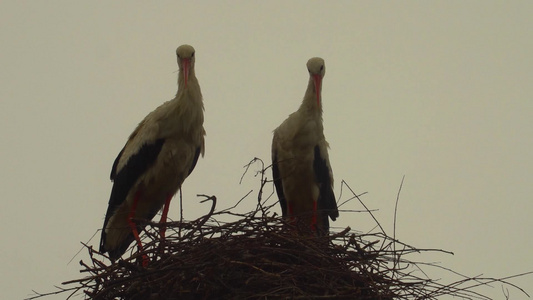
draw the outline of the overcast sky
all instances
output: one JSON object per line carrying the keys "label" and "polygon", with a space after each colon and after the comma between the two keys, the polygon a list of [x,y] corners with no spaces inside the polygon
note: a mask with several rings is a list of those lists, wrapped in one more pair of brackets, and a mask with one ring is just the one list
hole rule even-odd
{"label": "overcast sky", "polygon": [[[133,129],[146,114],[175,95],[177,87],[176,47],[186,43],[196,47],[196,70],[205,102],[206,154],[183,186],[185,217],[191,219],[206,214],[210,205],[200,204],[196,194],[217,195],[221,209],[230,206],[260,183],[250,172],[239,186],[244,165],[257,156],[269,164],[272,130],[300,105],[309,77],[304,63],[312,56],[324,57],[327,69],[323,84],[324,128],[331,147],[329,154],[334,174],[336,196],[340,197],[340,182],[344,180],[358,193],[369,192],[361,198],[392,236],[395,199],[404,174],[396,225],[397,239],[419,248],[449,249],[456,255],[435,254],[406,257],[418,261],[435,262],[469,276],[503,277],[533,270],[533,218],[533,1],[400,1],[394,2],[252,1],[212,2],[140,1],[87,2],[71,1],[2,1],[0,12],[0,115],[2,208],[0,212],[2,263],[0,285],[4,299],[19,299],[32,295],[31,289],[41,292],[54,291],[53,285],[80,277],[78,260],[89,260],[85,250],[68,263],[81,247],[81,240],[97,247],[100,234],[88,241],[102,226],[111,187],[109,174],[113,161]],[[366,233],[376,226],[367,214],[342,212],[332,230],[348,227]],[[477,290],[495,299],[504,299],[501,283]],[[443,284],[462,279],[442,271],[427,271]],[[533,275],[510,281],[533,293]],[[243,212],[256,206],[253,195],[239,207]],[[169,217],[179,218],[179,201],[173,201]],[[354,200],[341,209],[359,210],[364,208]],[[511,299],[522,299],[526,296],[510,287]],[[65,299],[64,295],[47,299]]]}

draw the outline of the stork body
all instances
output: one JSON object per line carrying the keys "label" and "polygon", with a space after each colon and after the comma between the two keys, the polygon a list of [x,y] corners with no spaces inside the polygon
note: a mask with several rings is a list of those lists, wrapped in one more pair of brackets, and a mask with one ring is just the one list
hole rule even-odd
{"label": "stork body", "polygon": [[310,224],[310,229],[320,234],[327,234],[329,230],[329,218],[335,220],[339,215],[333,189],[333,177],[328,155],[328,145],[323,132],[321,96],[321,90],[322,80],[325,73],[325,67],[324,60],[320,58],[311,58],[307,64],[310,76],[308,86],[303,100],[299,109],[288,117],[274,132],[272,145],[273,177],[282,210],[283,216],[292,220],[296,218],[304,224]]}
{"label": "stork body", "polygon": [[[164,205],[161,222],[165,222],[169,204],[171,199],[181,186],[183,182],[194,169],[200,154],[204,155],[204,109],[200,87],[194,71],[194,47],[187,45],[182,45],[176,50],[178,63],[180,69],[178,79],[178,91],[174,99],[166,102],[147,115],[133,132],[114,162],[110,177],[114,182],[103,227],[100,245],[100,252],[108,252],[111,259],[116,260],[123,254],[134,239],[142,250],[138,233],[145,225],[135,223],[134,220],[151,220]],[[160,232],[164,238],[164,226]]]}

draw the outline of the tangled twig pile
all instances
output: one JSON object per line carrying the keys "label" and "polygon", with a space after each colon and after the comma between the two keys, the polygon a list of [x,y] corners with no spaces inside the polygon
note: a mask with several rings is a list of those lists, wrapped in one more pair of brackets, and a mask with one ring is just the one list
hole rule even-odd
{"label": "tangled twig pile", "polygon": [[81,284],[87,295],[94,299],[113,299],[117,297],[125,299],[203,299],[210,298],[227,299],[306,298],[310,297],[362,299],[391,299],[399,295],[403,290],[415,287],[412,283],[402,283],[387,265],[389,260],[374,248],[375,243],[367,243],[347,230],[328,237],[301,236],[284,227],[289,226],[277,217],[257,209],[234,222],[222,224],[215,222],[212,213],[193,222],[176,222],[167,224],[167,229],[175,232],[160,244],[157,235],[157,224],[149,223],[148,237],[149,241],[145,246],[145,251],[151,262],[148,268],[143,269],[137,261],[140,255],[133,255],[130,259],[108,266],[96,258],[96,252],[89,248],[93,266],[83,265],[92,275],[84,279],[68,282]]}
{"label": "tangled twig pile", "polygon": [[[80,261],[86,277],[65,282],[69,288],[61,288],[55,293],[39,294],[31,299],[49,295],[69,292],[71,296],[82,292],[90,299],[315,299],[319,298],[346,299],[435,299],[444,295],[467,299],[491,299],[473,290],[477,286],[498,282],[523,290],[504,280],[524,274],[501,279],[487,278],[467,278],[445,285],[433,280],[416,276],[423,273],[418,265],[433,265],[425,263],[417,263],[407,260],[404,256],[425,251],[446,251],[417,249],[388,236],[383,232],[367,234],[354,233],[350,228],[322,237],[297,234],[293,227],[271,211],[273,204],[266,207],[261,198],[263,187],[267,181],[263,178],[256,209],[242,214],[232,212],[233,208],[216,211],[216,197],[200,195],[213,202],[208,214],[193,221],[182,220],[165,224],[168,237],[162,241],[159,236],[159,223],[148,222],[144,233],[144,253],[136,253],[136,247],[132,247],[132,256],[113,264],[105,263],[104,256],[88,245],[90,264]],[[150,262],[147,268],[142,267],[142,254],[149,256]],[[225,218],[236,221],[223,222]]]}
{"label": "tangled twig pile", "polygon": [[412,263],[402,258],[407,253],[425,251],[404,246],[402,250],[394,250],[394,244],[399,242],[380,234],[357,235],[349,229],[323,237],[297,235],[289,226],[266,207],[259,206],[256,210],[240,215],[237,221],[224,223],[217,221],[217,216],[236,215],[230,211],[214,212],[216,197],[207,197],[214,202],[210,214],[188,223],[184,221],[167,223],[167,231],[173,232],[161,243],[157,223],[148,223],[145,236],[145,253],[150,257],[150,265],[143,269],[140,254],[136,253],[129,258],[110,265],[104,263],[100,253],[88,247],[91,263],[80,262],[88,276],[84,278],[70,281],[64,284],[77,286],[62,291],[83,292],[91,299],[300,299],[316,298],[353,299],[434,299],[442,295],[452,295],[467,299],[489,299],[472,291],[458,287],[457,283],[446,286],[441,285],[431,280],[415,277],[407,266]]}

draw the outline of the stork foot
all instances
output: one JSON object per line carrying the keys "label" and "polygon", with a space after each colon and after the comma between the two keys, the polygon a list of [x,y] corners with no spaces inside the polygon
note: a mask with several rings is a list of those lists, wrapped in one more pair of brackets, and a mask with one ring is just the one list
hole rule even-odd
{"label": "stork foot", "polygon": [[289,223],[293,226],[296,221],[296,219],[293,212],[293,206],[290,202],[288,205],[288,207]]}
{"label": "stork foot", "polygon": [[165,239],[166,227],[167,217],[169,209],[170,202],[172,198],[173,195],[170,195],[166,198],[162,213],[160,221],[160,233],[161,241],[164,241]]}
{"label": "stork foot", "polygon": [[164,245],[166,234],[166,225],[170,202],[172,198],[173,195],[168,195],[165,201],[160,221],[159,223],[160,225],[159,232],[160,230],[160,242],[159,246],[161,255],[164,251]]}
{"label": "stork foot", "polygon": [[318,231],[317,220],[317,201],[314,201],[312,214],[311,219],[311,225],[310,223],[311,231],[315,233],[319,232]]}
{"label": "stork foot", "polygon": [[293,228],[297,227],[297,218],[294,216],[293,211],[293,207],[291,203],[290,203],[287,205],[288,209],[287,216],[284,218],[289,226],[289,228]]}
{"label": "stork foot", "polygon": [[[137,191],[136,196],[135,194],[134,202],[132,206],[127,220],[137,244],[138,248],[139,253],[145,252],[144,251],[139,235],[138,231],[137,226],[133,220],[135,216],[137,206],[140,196],[140,191]],[[145,254],[143,254],[142,257],[143,262],[142,263],[143,267],[147,267],[149,260],[148,256]]]}
{"label": "stork foot", "polygon": [[146,254],[142,254],[142,265],[144,268],[148,267],[149,263],[149,259],[147,255]]}

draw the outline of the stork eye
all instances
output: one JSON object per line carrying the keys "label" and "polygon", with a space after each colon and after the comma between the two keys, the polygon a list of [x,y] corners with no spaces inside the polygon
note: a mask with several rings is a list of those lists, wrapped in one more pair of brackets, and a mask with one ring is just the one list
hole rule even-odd
{"label": "stork eye", "polygon": [[192,57],[194,57],[195,52],[193,52],[191,56]]}
{"label": "stork eye", "polygon": [[320,71],[322,71],[324,67],[323,64],[320,68]]}

